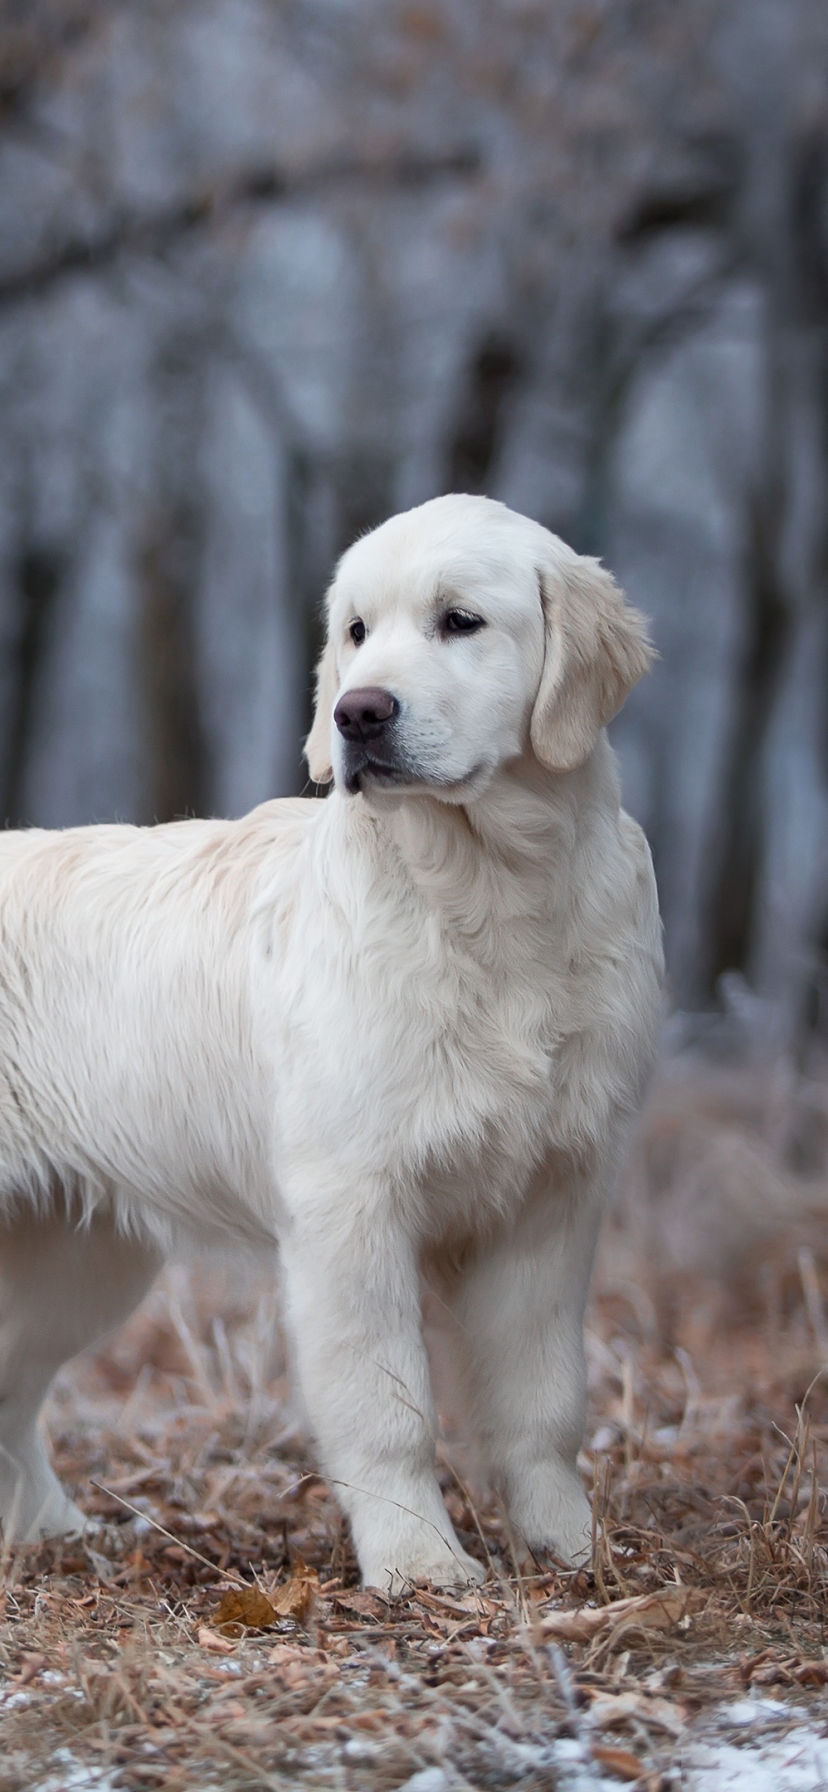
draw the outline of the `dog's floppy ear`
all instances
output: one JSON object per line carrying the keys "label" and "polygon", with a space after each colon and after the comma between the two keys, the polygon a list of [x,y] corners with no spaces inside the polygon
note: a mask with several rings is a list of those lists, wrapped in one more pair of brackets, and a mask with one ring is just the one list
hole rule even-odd
{"label": "dog's floppy ear", "polygon": [[338,681],[334,648],[329,637],[317,665],[315,707],[313,724],[305,743],[304,751],[312,780],[319,784],[330,783],[333,777],[331,750],[332,715],[338,687]]}
{"label": "dog's floppy ear", "polygon": [[564,771],[575,768],[589,756],[599,732],[621,708],[627,694],[652,664],[653,654],[642,615],[630,606],[609,573],[594,559],[578,555],[550,536],[550,552],[538,572],[545,627],[544,665],[530,724],[531,745],[537,757],[548,769]]}

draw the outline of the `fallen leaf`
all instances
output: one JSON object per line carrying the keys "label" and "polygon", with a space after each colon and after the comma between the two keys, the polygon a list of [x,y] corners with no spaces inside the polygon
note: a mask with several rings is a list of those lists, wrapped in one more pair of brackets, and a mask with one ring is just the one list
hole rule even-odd
{"label": "fallen leaf", "polygon": [[792,1675],[782,1663],[773,1661],[767,1661],[750,1672],[749,1676],[750,1684],[761,1686],[769,1686],[790,1684]]}
{"label": "fallen leaf", "polygon": [[380,1620],[388,1618],[388,1603],[379,1595],[363,1591],[356,1591],[347,1593],[336,1592],[333,1596],[336,1607],[352,1612],[360,1616]]}
{"label": "fallen leaf", "polygon": [[435,1594],[427,1589],[418,1588],[416,1595],[416,1602],[431,1610],[448,1613],[455,1617],[463,1618],[472,1615],[476,1617],[483,1608],[483,1602],[474,1597],[466,1597],[462,1601]]}
{"label": "fallen leaf", "polygon": [[548,1614],[539,1621],[541,1635],[566,1641],[586,1642],[601,1634],[634,1627],[652,1630],[668,1630],[703,1603],[704,1596],[700,1591],[676,1585],[651,1594],[634,1596],[602,1607],[582,1607],[572,1611],[558,1611]]}
{"label": "fallen leaf", "polygon": [[641,1775],[643,1770],[641,1762],[629,1751],[612,1746],[592,1746],[592,1755],[596,1763],[617,1777],[627,1781],[636,1781]]}
{"label": "fallen leaf", "polygon": [[306,1687],[312,1679],[312,1673],[309,1665],[297,1662],[286,1664],[278,1669],[280,1680],[288,1690],[295,1691]]}
{"label": "fallen leaf", "polygon": [[224,1592],[214,1616],[214,1621],[219,1630],[227,1628],[261,1630],[272,1626],[276,1619],[277,1613],[271,1600],[254,1585],[241,1588],[229,1588]]}
{"label": "fallen leaf", "polygon": [[307,1653],[305,1648],[289,1642],[278,1642],[269,1652],[268,1659],[271,1663],[283,1664],[306,1661]]}
{"label": "fallen leaf", "polygon": [[350,1716],[346,1727],[343,1723],[342,1715],[320,1716],[313,1713],[307,1716],[286,1717],[280,1720],[280,1731],[286,1731],[301,1740],[309,1741],[320,1740],[319,1733],[328,1734],[332,1732],[341,1734],[344,1741],[350,1739],[352,1732]]}
{"label": "fallen leaf", "polygon": [[278,1617],[290,1618],[301,1625],[305,1625],[313,1607],[319,1588],[318,1576],[315,1570],[307,1567],[302,1558],[297,1556],[291,1578],[273,1597],[273,1610]]}
{"label": "fallen leaf", "polygon": [[804,1685],[825,1685],[828,1680],[828,1664],[819,1660],[806,1660],[793,1669],[793,1675],[796,1681]]}
{"label": "fallen leaf", "polygon": [[589,1707],[588,1720],[591,1726],[600,1729],[608,1729],[635,1720],[666,1731],[675,1737],[681,1734],[685,1721],[684,1712],[668,1700],[641,1693],[604,1694],[599,1692],[595,1694]]}
{"label": "fallen leaf", "polygon": [[221,1635],[215,1630],[205,1625],[200,1627],[197,1634],[197,1639],[200,1646],[209,1652],[223,1655],[234,1653],[233,1643]]}
{"label": "fallen leaf", "polygon": [[21,1668],[15,1679],[18,1687],[23,1687],[29,1684],[46,1666],[47,1658],[43,1653],[29,1653],[24,1656]]}

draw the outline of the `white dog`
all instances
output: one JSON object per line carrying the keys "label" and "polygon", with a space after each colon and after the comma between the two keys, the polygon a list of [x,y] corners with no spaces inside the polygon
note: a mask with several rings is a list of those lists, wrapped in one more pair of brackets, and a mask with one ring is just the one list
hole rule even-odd
{"label": "white dog", "polygon": [[272,801],[239,822],[186,822],[144,830],[123,826],[0,835],[0,1502],[5,1531],[29,1538],[78,1530],[85,1520],[55,1479],[37,1432],[37,1413],[58,1365],[128,1316],[169,1251],[222,1240],[279,1241],[299,1377],[325,1469],[350,1519],[364,1582],[397,1590],[413,1578],[447,1584],[479,1575],[453,1532],[433,1468],[435,1423],[421,1320],[421,1288],[430,1282],[460,1322],[480,1439],[520,1537],[574,1559],[588,1550],[590,1514],[575,1465],[584,1418],[583,1314],[595,1239],[612,1176],[654,1052],[662,961],[654,879],[643,834],[621,810],[614,760],[603,730],[651,659],[641,622],[604,571],[535,524],[484,498],[447,496],[389,521],[344,554],[329,595],[329,628],[307,754],[313,779],[336,784],[329,799]]}

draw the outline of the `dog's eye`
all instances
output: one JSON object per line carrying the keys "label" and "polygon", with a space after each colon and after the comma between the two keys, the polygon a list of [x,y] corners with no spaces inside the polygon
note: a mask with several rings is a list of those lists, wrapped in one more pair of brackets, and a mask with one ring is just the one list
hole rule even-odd
{"label": "dog's eye", "polygon": [[350,622],[348,631],[352,643],[357,646],[363,643],[366,637],[367,632],[364,622],[359,618],[355,618]]}
{"label": "dog's eye", "polygon": [[459,609],[453,609],[444,613],[441,619],[441,631],[446,635],[470,634],[478,631],[485,626],[483,618],[473,613]]}

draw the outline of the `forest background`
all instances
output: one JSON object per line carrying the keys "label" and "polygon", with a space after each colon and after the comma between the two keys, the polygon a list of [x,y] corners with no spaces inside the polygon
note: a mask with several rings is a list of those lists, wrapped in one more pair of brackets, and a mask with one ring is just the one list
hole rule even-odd
{"label": "forest background", "polygon": [[267,796],[299,790],[321,598],[335,558],[362,529],[448,488],[488,492],[604,558],[649,618],[662,660],[615,725],[627,804],[645,825],[656,857],[675,1006],[743,1015],[759,999],[766,1039],[806,1042],[828,1026],[828,20],[817,0],[162,0],[2,0],[0,7],[0,816],[15,825],[240,813]]}

